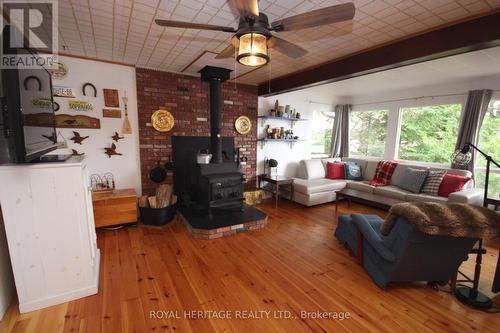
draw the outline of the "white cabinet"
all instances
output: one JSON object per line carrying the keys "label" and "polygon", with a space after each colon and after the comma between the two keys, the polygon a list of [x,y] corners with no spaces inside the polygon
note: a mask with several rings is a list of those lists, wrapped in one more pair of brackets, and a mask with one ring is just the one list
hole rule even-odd
{"label": "white cabinet", "polygon": [[89,185],[89,178],[85,159],[81,157],[73,157],[64,163],[46,163],[0,166],[0,205],[2,210],[16,287],[18,295],[20,312],[22,313],[61,303],[98,293],[100,253],[97,247],[91,196]]}

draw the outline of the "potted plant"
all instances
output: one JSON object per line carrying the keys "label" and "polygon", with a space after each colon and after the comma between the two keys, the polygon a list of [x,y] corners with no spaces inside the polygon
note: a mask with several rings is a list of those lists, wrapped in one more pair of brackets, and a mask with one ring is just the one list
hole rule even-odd
{"label": "potted plant", "polygon": [[278,161],[274,159],[269,159],[268,162],[268,175],[269,177],[274,176],[278,173],[277,172]]}

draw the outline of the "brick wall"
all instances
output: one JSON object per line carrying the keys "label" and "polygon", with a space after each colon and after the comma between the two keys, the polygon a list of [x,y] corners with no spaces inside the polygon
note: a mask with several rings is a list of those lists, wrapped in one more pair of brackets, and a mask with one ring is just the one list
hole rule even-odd
{"label": "brick wall", "polygon": [[[200,78],[146,69],[137,68],[136,72],[137,82],[137,91],[142,188],[143,194],[151,194],[157,185],[149,180],[149,172],[156,164],[159,159],[163,164],[171,154],[171,136],[210,136],[209,113],[209,86],[208,82],[202,82]],[[254,182],[256,175],[257,98],[257,87],[241,85],[225,82],[222,89],[223,101],[223,125],[222,136],[235,136],[235,147],[240,147],[242,155],[248,157],[248,162],[242,169],[248,182]],[[175,125],[171,131],[164,133],[154,130],[150,123],[150,118],[154,111],[165,106],[173,115],[175,119]],[[246,135],[239,135],[234,128],[234,120],[241,115],[249,117],[252,122],[252,131]],[[196,118],[207,118],[207,121],[200,121]]]}

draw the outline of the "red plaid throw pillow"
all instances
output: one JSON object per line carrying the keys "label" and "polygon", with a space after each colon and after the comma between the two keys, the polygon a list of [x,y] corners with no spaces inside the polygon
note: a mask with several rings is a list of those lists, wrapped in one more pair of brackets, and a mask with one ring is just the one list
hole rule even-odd
{"label": "red plaid throw pillow", "polygon": [[376,169],[374,177],[369,183],[370,185],[375,186],[383,186],[390,185],[390,180],[395,169],[397,165],[397,163],[393,161],[379,161],[379,162]]}

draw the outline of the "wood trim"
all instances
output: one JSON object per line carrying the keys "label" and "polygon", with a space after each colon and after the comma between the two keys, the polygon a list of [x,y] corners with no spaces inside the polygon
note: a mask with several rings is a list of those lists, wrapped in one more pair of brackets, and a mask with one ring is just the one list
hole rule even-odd
{"label": "wood trim", "polygon": [[56,55],[60,56],[64,56],[67,57],[93,61],[106,63],[110,64],[119,65],[136,68],[136,65],[128,63],[116,61],[99,59],[97,58],[86,56],[69,54],[69,53],[60,52]]}
{"label": "wood trim", "polygon": [[486,15],[453,23],[439,28],[385,44],[380,45],[300,71],[271,80],[270,91],[268,81],[260,83],[258,92],[260,96],[267,96],[342,80],[426,61],[477,50],[493,47],[500,45],[500,10],[496,10]]}

